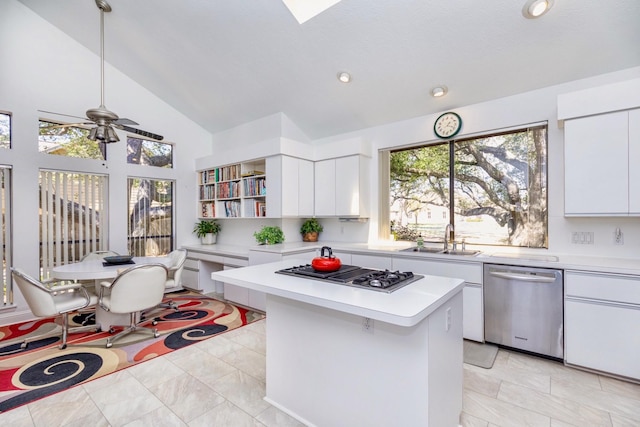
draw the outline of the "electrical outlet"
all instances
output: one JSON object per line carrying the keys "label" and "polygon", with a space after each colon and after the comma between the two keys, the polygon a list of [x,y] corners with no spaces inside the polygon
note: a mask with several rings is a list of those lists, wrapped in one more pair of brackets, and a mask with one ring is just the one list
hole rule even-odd
{"label": "electrical outlet", "polygon": [[621,228],[616,228],[616,229],[613,234],[613,240],[615,245],[623,245],[624,243],[624,237],[622,231],[619,229]]}
{"label": "electrical outlet", "polygon": [[446,309],[446,316],[445,325],[445,331],[449,331],[449,330],[451,326],[451,307],[450,307]]}
{"label": "electrical outlet", "polygon": [[363,317],[362,324],[362,330],[367,333],[373,334],[374,330],[374,320],[369,318]]}
{"label": "electrical outlet", "polygon": [[571,235],[571,243],[574,244],[594,244],[594,232],[572,232]]}

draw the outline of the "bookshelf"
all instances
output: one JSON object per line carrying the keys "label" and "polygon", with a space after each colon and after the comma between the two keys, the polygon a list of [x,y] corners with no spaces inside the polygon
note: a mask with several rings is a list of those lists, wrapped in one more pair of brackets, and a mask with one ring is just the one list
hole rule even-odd
{"label": "bookshelf", "polygon": [[267,192],[265,168],[266,164],[265,159],[255,161],[226,165],[198,171],[198,214],[200,219],[213,218],[254,218],[267,216]]}

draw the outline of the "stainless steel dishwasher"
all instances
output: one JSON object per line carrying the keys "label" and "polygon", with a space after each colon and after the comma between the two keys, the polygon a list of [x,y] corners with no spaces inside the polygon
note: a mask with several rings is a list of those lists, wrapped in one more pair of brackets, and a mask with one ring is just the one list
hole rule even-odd
{"label": "stainless steel dishwasher", "polygon": [[488,264],[484,264],[484,293],[485,341],[558,359],[563,359],[563,271],[554,269]]}

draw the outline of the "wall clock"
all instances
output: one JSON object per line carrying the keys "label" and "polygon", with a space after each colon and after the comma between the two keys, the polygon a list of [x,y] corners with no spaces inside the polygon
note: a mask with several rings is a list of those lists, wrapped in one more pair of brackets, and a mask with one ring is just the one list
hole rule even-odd
{"label": "wall clock", "polygon": [[453,112],[446,112],[439,116],[436,120],[434,124],[434,131],[437,137],[442,138],[450,138],[454,136],[461,130],[462,124],[462,119],[457,113]]}

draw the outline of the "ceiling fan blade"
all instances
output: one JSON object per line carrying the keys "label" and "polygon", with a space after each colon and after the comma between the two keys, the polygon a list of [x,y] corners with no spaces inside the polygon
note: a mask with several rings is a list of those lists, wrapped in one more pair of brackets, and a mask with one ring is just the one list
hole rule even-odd
{"label": "ceiling fan blade", "polygon": [[163,136],[139,129],[120,124],[117,124],[117,127],[128,132],[134,133],[138,135],[144,136],[158,141],[162,141],[164,138]]}
{"label": "ceiling fan blade", "polygon": [[138,123],[130,119],[126,118],[120,118],[114,121],[114,123],[121,125],[130,125],[135,126],[139,125]]}
{"label": "ceiling fan blade", "polygon": [[61,113],[43,110],[37,110],[38,112],[47,114],[51,114],[59,116],[69,117],[84,120],[91,120],[86,117],[84,117],[72,115]]}
{"label": "ceiling fan blade", "polygon": [[88,125],[93,125],[93,123],[70,123],[66,124],[56,124],[49,126],[44,127],[43,129],[55,129],[59,128],[76,127],[82,127]]}

